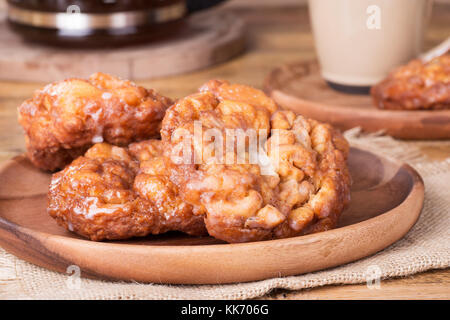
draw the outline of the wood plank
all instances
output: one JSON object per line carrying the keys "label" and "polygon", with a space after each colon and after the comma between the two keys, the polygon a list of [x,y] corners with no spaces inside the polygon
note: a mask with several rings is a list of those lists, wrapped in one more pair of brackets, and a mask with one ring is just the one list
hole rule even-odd
{"label": "wood plank", "polygon": [[284,290],[276,290],[261,299],[270,299],[305,300],[328,299],[344,300],[353,299],[382,299],[433,299],[438,300],[450,299],[450,270],[438,270],[423,273],[403,278],[385,280],[381,281],[379,290],[375,288],[369,289],[366,284],[356,285],[326,286],[319,288],[307,289],[295,292]]}

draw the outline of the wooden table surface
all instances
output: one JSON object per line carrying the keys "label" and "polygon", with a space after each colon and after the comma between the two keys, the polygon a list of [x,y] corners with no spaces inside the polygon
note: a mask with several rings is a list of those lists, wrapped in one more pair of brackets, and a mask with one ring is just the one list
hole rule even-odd
{"label": "wooden table surface", "polygon": [[[150,88],[154,88],[171,97],[180,97],[193,92],[205,81],[212,78],[221,78],[261,87],[264,78],[272,68],[284,63],[301,59],[313,59],[315,55],[312,36],[309,24],[307,9],[303,7],[282,6],[278,7],[248,7],[241,5],[237,6],[228,5],[228,10],[233,10],[244,18],[248,25],[248,47],[246,53],[229,62],[201,71],[174,77],[140,82],[140,84]],[[370,290],[364,285],[329,286],[299,291],[276,290],[263,298],[279,299],[450,299],[450,271],[446,269],[421,273],[409,277],[382,281],[380,289]],[[34,90],[39,88],[44,84],[38,83],[0,82],[0,162],[24,152],[24,143],[21,129],[16,120],[16,108],[25,99],[31,96]],[[450,35],[450,5],[435,5],[430,26],[426,35],[426,47],[430,48]],[[418,145],[431,161],[450,157],[450,141],[432,141],[426,142],[408,141]]]}

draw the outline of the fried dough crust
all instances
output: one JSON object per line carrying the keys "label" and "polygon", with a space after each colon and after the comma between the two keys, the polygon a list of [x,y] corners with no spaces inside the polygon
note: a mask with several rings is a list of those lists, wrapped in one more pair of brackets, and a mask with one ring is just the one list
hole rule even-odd
{"label": "fried dough crust", "polygon": [[50,84],[40,90],[36,91],[33,97],[25,101],[18,109],[18,120],[24,129],[28,157],[35,166],[44,170],[53,171],[60,169],[82,154],[95,143],[106,142],[120,146],[125,146],[132,142],[139,141],[159,136],[160,124],[166,109],[172,104],[172,100],[161,95],[152,90],[148,90],[129,81],[125,81],[110,75],[102,73],[94,73],[88,80],[78,79],[70,79]]}
{"label": "fried dough crust", "polygon": [[129,150],[104,143],[94,145],[87,151],[85,155],[76,159],[63,170],[53,175],[48,195],[48,212],[61,226],[82,236],[95,241],[124,239],[162,233],[173,230],[181,231],[193,235],[202,235],[206,233],[202,217],[192,215],[191,207],[177,199],[176,190],[172,185],[166,183],[164,168],[159,165],[160,146],[161,140],[151,140],[131,145]]}
{"label": "fried dough crust", "polygon": [[[346,162],[350,146],[342,135],[330,125],[296,115],[292,112],[280,110],[273,101],[261,91],[248,86],[213,80],[200,87],[199,92],[179,100],[168,109],[162,123],[161,134],[162,140],[149,140],[131,144],[127,149],[104,143],[95,145],[62,171],[53,175],[49,196],[49,213],[64,227],[92,240],[121,239],[176,230],[195,235],[205,234],[206,230],[211,236],[232,243],[284,238],[327,230],[336,227],[339,217],[349,202],[351,181]],[[256,150],[251,148],[255,140],[261,148]],[[245,148],[240,149],[239,138]],[[234,136],[230,141],[230,131]]]}
{"label": "fried dough crust", "polygon": [[[259,90],[241,85],[231,85],[227,82],[211,81],[201,87],[200,92],[180,100],[168,110],[162,124],[162,139],[167,142],[166,155],[174,165],[170,180],[177,186],[184,201],[192,205],[194,214],[205,216],[205,224],[210,235],[231,243],[282,238],[335,228],[339,216],[348,202],[350,195],[350,177],[345,163],[349,148],[348,144],[341,134],[330,126],[295,115],[291,112],[277,110],[275,103]],[[236,148],[231,152],[225,148],[225,138],[229,129],[248,130],[269,130],[276,129],[266,144],[265,155],[270,163],[272,174],[262,172],[260,153],[256,155],[257,163],[249,161],[254,154],[249,149],[240,154]],[[245,163],[223,161],[228,157],[232,159],[243,158]],[[218,152],[210,147],[217,143],[226,151]],[[202,136],[196,137],[195,126],[202,128]],[[189,151],[187,156],[179,154],[178,150]]]}
{"label": "fried dough crust", "polygon": [[404,110],[431,110],[450,109],[450,54],[445,54],[426,63],[419,60],[414,60],[404,66],[398,68],[389,74],[387,78],[371,88],[371,94],[376,106],[381,109]]}

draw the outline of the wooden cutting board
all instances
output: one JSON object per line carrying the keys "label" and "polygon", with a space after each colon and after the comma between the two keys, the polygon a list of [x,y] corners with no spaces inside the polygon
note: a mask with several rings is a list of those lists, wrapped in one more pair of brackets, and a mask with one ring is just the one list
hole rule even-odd
{"label": "wooden cutting board", "polygon": [[113,74],[126,79],[136,80],[153,78],[184,73],[207,67],[228,60],[242,52],[245,46],[244,23],[240,18],[230,12],[222,10],[215,10],[197,13],[187,19],[186,27],[178,34],[167,39],[145,45],[130,47],[99,50],[91,50],[55,48],[25,42],[16,34],[8,28],[5,16],[0,16],[0,80],[8,80],[38,82],[50,82],[73,77],[85,78],[94,72],[100,71]]}
{"label": "wooden cutting board", "polygon": [[380,110],[375,107],[370,95],[357,95],[341,93],[330,88],[320,75],[318,63],[312,61],[307,62],[296,62],[283,66],[272,71],[265,80],[264,87],[265,91],[282,107],[321,121],[328,122],[344,130],[359,126],[367,132],[373,132],[382,131],[394,137],[404,139],[450,139],[450,110],[432,111],[402,111]]}
{"label": "wooden cutting board", "polygon": [[170,233],[125,241],[93,242],[82,238],[61,228],[46,212],[46,194],[51,176],[34,168],[24,156],[17,157],[5,163],[0,169],[0,245],[6,250],[25,260],[46,268],[65,273],[69,265],[78,265],[83,277],[132,281],[181,284],[211,284],[241,282],[305,273],[340,265],[374,254],[398,240],[414,225],[421,211],[424,197],[424,185],[418,173],[408,165],[392,161],[365,151],[353,148],[349,157],[349,167],[353,182],[351,193],[352,198],[350,206],[342,215],[337,229],[315,234],[285,239],[239,244],[226,244],[210,237],[192,237],[178,233]]}

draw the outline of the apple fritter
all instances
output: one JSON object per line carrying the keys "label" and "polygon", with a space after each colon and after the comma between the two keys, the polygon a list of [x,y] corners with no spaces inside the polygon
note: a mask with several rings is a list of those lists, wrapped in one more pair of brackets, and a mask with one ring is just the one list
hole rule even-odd
{"label": "apple fritter", "polygon": [[161,140],[151,140],[131,145],[130,150],[104,143],[94,145],[87,151],[85,155],[78,158],[61,171],[53,174],[48,194],[48,212],[59,224],[67,229],[80,235],[96,241],[122,239],[145,236],[149,234],[158,234],[174,230],[180,231],[193,235],[202,235],[206,233],[202,217],[192,215],[192,208],[178,199],[175,187],[170,184],[166,184],[167,180],[164,167],[160,166],[158,158]]}
{"label": "apple fritter", "polygon": [[95,143],[105,142],[120,146],[125,146],[131,143],[159,136],[160,124],[166,109],[172,104],[172,100],[157,93],[153,90],[148,90],[129,81],[125,81],[107,74],[95,73],[88,80],[78,79],[69,79],[64,81],[52,83],[37,91],[32,98],[27,100],[18,108],[19,116],[19,122],[24,129],[28,157],[34,165],[44,170],[53,171],[60,169],[82,154]]}
{"label": "apple fritter", "polygon": [[[350,193],[350,177],[345,163],[349,148],[348,144],[341,134],[328,125],[304,118],[287,111],[278,111],[273,101],[260,91],[243,85],[231,85],[226,82],[212,81],[201,88],[201,92],[182,99],[168,109],[161,130],[163,141],[167,142],[165,153],[174,165],[170,180],[178,186],[180,196],[193,207],[194,214],[205,216],[205,224],[210,235],[228,242],[244,242],[287,237],[335,228],[339,216],[349,201]],[[265,150],[251,150],[251,133],[271,129],[271,137],[265,142]],[[232,149],[227,148],[229,133],[233,130],[247,134],[244,138],[244,150],[238,148],[234,140]],[[180,155],[179,151],[188,152],[188,156]],[[201,136],[196,133],[200,127]],[[245,160],[241,164],[238,159]]]}
{"label": "apple fritter", "polygon": [[95,145],[60,172],[53,175],[49,193],[49,213],[64,227],[92,240],[121,239],[176,230],[195,235],[202,235],[207,231],[211,236],[232,243],[284,238],[327,230],[335,227],[339,217],[350,200],[350,187],[351,181],[346,162],[350,147],[343,136],[331,126],[290,112],[279,110],[276,104],[261,91],[248,86],[213,80],[207,83],[196,93],[179,100],[167,110],[162,123],[161,140],[149,140],[130,144],[127,149],[104,143]]}
{"label": "apple fritter", "polygon": [[450,54],[445,54],[425,63],[419,60],[414,60],[404,66],[398,68],[389,74],[387,78],[371,88],[371,92],[375,105],[381,109],[404,110],[431,110],[450,109]]}

